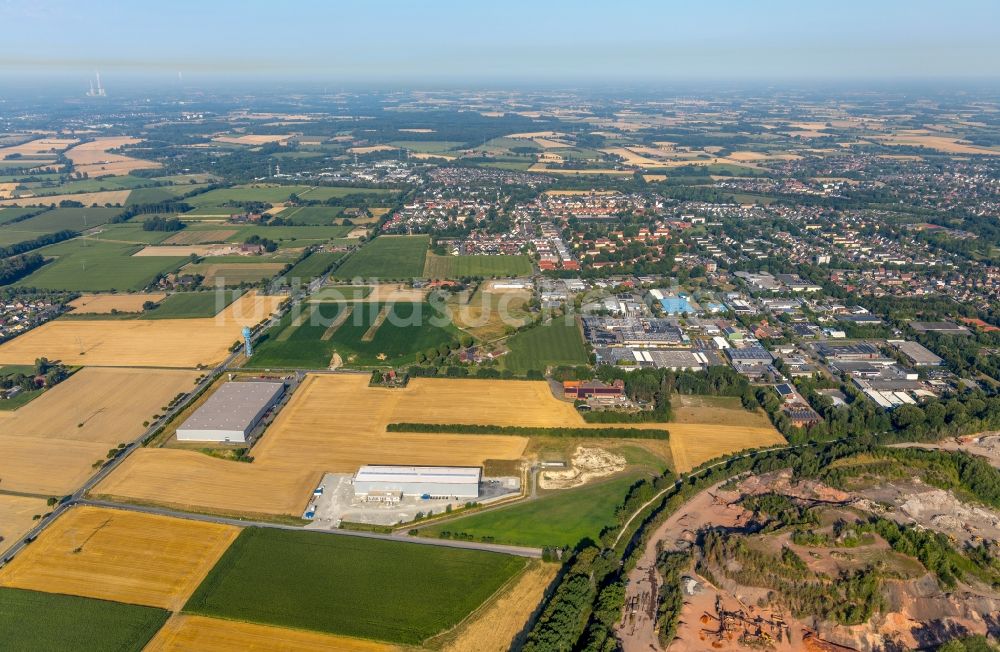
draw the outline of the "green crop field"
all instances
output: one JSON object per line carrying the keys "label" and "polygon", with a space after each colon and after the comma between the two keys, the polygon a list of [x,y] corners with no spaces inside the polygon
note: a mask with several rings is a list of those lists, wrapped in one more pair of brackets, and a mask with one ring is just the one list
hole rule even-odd
{"label": "green crop field", "polygon": [[181,195],[203,188],[207,187],[208,184],[194,184],[186,183],[177,185],[143,188],[136,189],[130,194],[126,204],[128,205],[158,203],[176,198]]}
{"label": "green crop field", "polygon": [[466,143],[460,141],[436,141],[430,140],[424,141],[404,140],[389,142],[388,144],[399,148],[421,153],[444,153],[462,146]]}
{"label": "green crop field", "polygon": [[175,235],[177,232],[157,231],[146,231],[142,229],[142,222],[134,218],[128,222],[119,224],[109,224],[104,226],[99,233],[93,236],[86,236],[89,241],[99,240],[124,242],[140,244],[158,244]]}
{"label": "green crop field", "polygon": [[256,528],[245,528],[185,605],[186,612],[414,645],[458,623],[525,567],[525,559],[494,553],[316,533]]}
{"label": "green crop field", "polygon": [[6,588],[0,588],[0,649],[14,651],[76,652],[87,650],[104,650],[116,652],[140,651],[166,621],[171,612],[161,609],[72,596]]}
{"label": "green crop field", "polygon": [[530,260],[527,256],[515,255],[478,255],[440,256],[428,254],[425,265],[424,274],[427,278],[440,279],[449,279],[467,277],[501,277],[531,275],[532,265]]}
{"label": "green crop field", "polygon": [[[259,368],[297,368],[318,369],[328,367],[334,352],[338,352],[347,366],[364,367],[407,364],[415,361],[416,353],[456,340],[458,333],[451,325],[437,326],[428,323],[432,317],[439,316],[429,304],[397,303],[392,305],[391,312],[368,342],[363,338],[375,322],[383,306],[376,303],[344,303],[309,304],[300,323],[296,326],[296,317],[290,312],[259,342],[257,349],[247,366]],[[338,327],[332,328],[339,316],[348,308],[352,312]]]}
{"label": "green crop field", "polygon": [[0,208],[0,225],[4,224],[13,220],[29,214],[40,211],[37,207],[9,207],[7,208]]}
{"label": "green crop field", "polygon": [[296,206],[284,210],[278,214],[278,217],[294,225],[316,225],[321,226],[333,224],[335,219],[339,218],[343,208],[339,207],[315,206]]}
{"label": "green crop field", "polygon": [[54,232],[65,229],[80,231],[109,222],[123,211],[118,208],[57,208],[19,223],[18,226],[28,229]]}
{"label": "green crop field", "polygon": [[425,259],[429,242],[429,236],[420,235],[416,236],[379,236],[353,254],[335,273],[336,278],[347,279],[359,277],[390,279],[401,279],[421,277],[424,270]]}
{"label": "green crop field", "polygon": [[328,301],[332,302],[358,300],[366,298],[372,291],[372,287],[368,286],[328,286],[317,291],[308,297],[310,301]]}
{"label": "green crop field", "polygon": [[33,194],[40,197],[54,195],[133,189],[151,185],[156,182],[150,179],[127,175],[125,176],[110,176],[97,179],[86,179],[68,182],[56,185],[38,185],[28,184]]}
{"label": "green crop field", "polygon": [[525,501],[506,507],[474,514],[448,522],[419,529],[421,535],[440,538],[446,531],[453,538],[456,534],[470,535],[477,540],[485,538],[499,543],[537,547],[566,545],[571,548],[586,537],[598,542],[601,529],[615,523],[615,510],[625,496],[629,487],[641,477],[641,473],[629,472],[611,479],[577,488],[557,491],[533,500]]}
{"label": "green crop field", "polygon": [[[220,207],[231,201],[252,201],[274,203],[279,203],[287,200],[291,194],[298,194],[308,190],[310,186],[294,185],[287,186],[262,186],[258,187],[240,186],[212,190],[186,199],[185,202],[195,207]],[[233,210],[238,212],[238,208]]]}
{"label": "green crop field", "polygon": [[589,356],[580,331],[575,321],[564,318],[557,318],[549,322],[512,335],[506,343],[511,352],[502,358],[505,367],[516,373],[523,373],[532,369],[543,371],[547,365],[569,365],[588,364]]}
{"label": "green crop field", "polygon": [[306,258],[292,267],[289,271],[284,274],[284,277],[290,280],[297,279],[304,283],[308,283],[310,280],[323,274],[333,266],[338,260],[344,256],[344,252],[314,252]]}
{"label": "green crop field", "polygon": [[387,199],[397,194],[398,191],[386,189],[346,187],[324,186],[317,186],[298,193],[300,199],[308,201],[323,201],[333,198],[340,198],[351,195],[369,195],[371,201],[377,201],[381,199]]}
{"label": "green crop field", "polygon": [[220,292],[214,291],[190,292],[184,292],[171,294],[159,304],[157,308],[143,313],[140,319],[162,319],[201,318],[212,317],[226,307],[243,293],[239,290],[227,290]]}
{"label": "green crop field", "polygon": [[46,235],[46,232],[19,229],[20,223],[14,223],[0,228],[0,246],[10,245],[34,239],[41,236]]}
{"label": "green crop field", "polygon": [[[234,226],[238,231],[238,235],[233,237],[229,241],[243,241],[250,236],[254,235],[275,241],[279,247],[303,247],[310,244],[320,244],[345,235],[350,231],[352,227],[338,226]],[[214,228],[229,228],[229,225],[220,225]]]}
{"label": "green crop field", "polygon": [[185,257],[132,257],[142,246],[77,238],[37,250],[43,255],[56,258],[38,270],[17,282],[17,286],[56,290],[79,291],[138,290],[146,287],[158,273],[165,273],[176,269],[189,259]]}

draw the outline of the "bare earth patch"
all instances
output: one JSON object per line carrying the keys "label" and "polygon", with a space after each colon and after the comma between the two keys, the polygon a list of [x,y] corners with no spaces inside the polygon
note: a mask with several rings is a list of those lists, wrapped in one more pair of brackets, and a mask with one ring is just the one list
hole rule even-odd
{"label": "bare earth patch", "polygon": [[583,485],[596,479],[610,475],[624,470],[628,461],[623,457],[600,448],[578,446],[575,451],[570,461],[569,467],[563,470],[554,470],[541,472],[539,479],[539,486],[543,489],[567,489]]}

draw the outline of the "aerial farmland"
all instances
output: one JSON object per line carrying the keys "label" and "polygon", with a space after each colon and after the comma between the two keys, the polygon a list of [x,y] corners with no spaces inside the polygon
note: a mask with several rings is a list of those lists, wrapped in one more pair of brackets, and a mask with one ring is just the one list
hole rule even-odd
{"label": "aerial farmland", "polygon": [[1000,650],[1000,102],[996,82],[1000,16],[991,4],[959,0],[945,12],[915,11],[897,0],[867,5],[863,30],[852,13],[787,2],[775,8],[634,2],[606,11],[513,2],[489,11],[475,3],[340,8],[307,1],[297,14],[260,2],[239,8],[59,3],[43,9],[5,2],[0,62],[0,651],[285,652],[836,652]]}

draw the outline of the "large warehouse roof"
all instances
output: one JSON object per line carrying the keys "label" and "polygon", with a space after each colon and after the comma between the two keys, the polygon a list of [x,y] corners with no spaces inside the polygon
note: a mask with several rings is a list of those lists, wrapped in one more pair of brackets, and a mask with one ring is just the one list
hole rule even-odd
{"label": "large warehouse roof", "polygon": [[412,483],[464,484],[479,483],[481,472],[480,467],[442,467],[390,466],[368,465],[360,468],[355,477],[355,482]]}
{"label": "large warehouse roof", "polygon": [[262,410],[269,406],[284,389],[283,383],[267,382],[229,382],[224,384],[190,417],[180,426],[177,430],[244,430],[251,426]]}

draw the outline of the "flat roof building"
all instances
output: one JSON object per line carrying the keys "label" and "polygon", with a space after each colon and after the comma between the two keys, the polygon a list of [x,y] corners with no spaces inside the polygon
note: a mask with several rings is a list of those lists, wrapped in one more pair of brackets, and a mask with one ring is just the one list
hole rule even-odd
{"label": "flat roof building", "polygon": [[911,341],[893,341],[889,342],[915,366],[937,366],[943,364],[943,359],[938,356],[917,342]]}
{"label": "flat roof building", "polygon": [[177,430],[177,439],[181,441],[199,441],[245,443],[248,435],[268,411],[280,398],[284,391],[284,384],[280,382],[228,382],[219,387]]}
{"label": "flat roof building", "polygon": [[388,492],[417,497],[475,499],[479,498],[479,486],[481,478],[481,468],[477,467],[390,466],[384,465],[367,465],[360,468],[355,475],[353,481],[355,495],[365,499],[370,496],[377,500]]}

